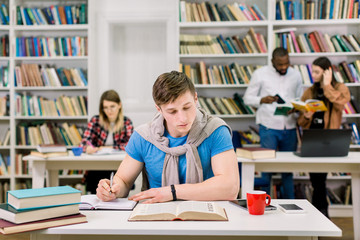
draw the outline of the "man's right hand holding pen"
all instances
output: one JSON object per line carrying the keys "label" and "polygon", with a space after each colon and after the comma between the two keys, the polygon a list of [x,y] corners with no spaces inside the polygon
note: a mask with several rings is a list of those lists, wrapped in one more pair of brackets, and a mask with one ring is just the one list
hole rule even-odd
{"label": "man's right hand holding pen", "polygon": [[99,149],[99,147],[94,147],[90,141],[89,140],[87,141],[86,152],[88,154],[92,154],[98,151]]}

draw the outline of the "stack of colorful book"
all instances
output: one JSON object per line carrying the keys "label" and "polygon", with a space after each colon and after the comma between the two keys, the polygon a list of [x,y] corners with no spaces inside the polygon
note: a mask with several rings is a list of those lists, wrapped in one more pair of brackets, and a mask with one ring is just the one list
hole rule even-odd
{"label": "stack of colorful book", "polygon": [[81,200],[81,192],[78,190],[68,186],[60,186],[58,187],[53,187],[34,189],[25,189],[9,191],[7,193],[7,203],[0,204],[0,233],[7,234],[37,230],[51,227],[68,225],[73,224],[87,222],[85,215],[80,214],[79,209],[79,204]]}

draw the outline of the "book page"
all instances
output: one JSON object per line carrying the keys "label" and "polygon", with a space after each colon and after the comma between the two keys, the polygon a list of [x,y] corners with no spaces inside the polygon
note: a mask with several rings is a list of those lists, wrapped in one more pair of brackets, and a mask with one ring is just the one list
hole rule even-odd
{"label": "book page", "polygon": [[184,212],[188,212],[190,211],[197,212],[214,213],[215,211],[215,207],[213,202],[209,202],[193,201],[184,201],[179,204],[177,210],[177,215],[179,215]]}
{"label": "book page", "polygon": [[134,209],[134,213],[136,210],[136,215],[153,215],[169,213],[175,216],[176,214],[176,204],[174,203],[156,203],[152,204],[140,204]]}
{"label": "book page", "polygon": [[111,201],[104,202],[99,199],[98,199],[96,195],[82,195],[81,198],[81,203],[79,207],[79,209],[85,210],[86,209],[94,209],[92,208],[99,209],[103,209],[124,210],[132,210],[136,204],[136,202],[131,200],[129,200],[126,198],[117,198]]}
{"label": "book page", "polygon": [[216,204],[215,202],[211,202],[191,201],[186,201],[179,204],[177,214],[178,218],[185,220],[221,220],[219,221],[227,220],[227,217],[224,209]]}

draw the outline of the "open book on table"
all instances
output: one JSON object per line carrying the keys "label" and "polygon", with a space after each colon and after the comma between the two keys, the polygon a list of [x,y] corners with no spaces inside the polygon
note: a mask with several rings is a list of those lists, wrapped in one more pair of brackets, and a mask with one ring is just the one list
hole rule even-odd
{"label": "open book on table", "polygon": [[292,100],[291,103],[296,110],[305,111],[311,111],[316,112],[327,111],[327,108],[324,102],[320,100],[314,99],[308,99],[304,102],[298,99],[294,99],[296,100]]}
{"label": "open book on table", "polygon": [[131,221],[160,221],[183,220],[192,220],[215,221],[227,221],[228,219],[224,208],[220,207],[217,203],[213,202],[191,201],[186,201],[178,202],[173,202],[162,203],[148,204],[138,204],[133,211],[128,220]]}
{"label": "open book on table", "polygon": [[125,151],[123,151],[109,147],[104,147],[100,148],[97,152],[93,153],[93,155],[105,155],[120,154],[124,152]]}
{"label": "open book on table", "polygon": [[98,199],[96,195],[92,194],[93,195],[82,195],[81,198],[81,202],[79,206],[80,211],[81,210],[132,210],[135,206],[138,203],[135,201],[129,200],[126,198],[118,198],[114,200],[106,202],[104,202],[99,199]]}

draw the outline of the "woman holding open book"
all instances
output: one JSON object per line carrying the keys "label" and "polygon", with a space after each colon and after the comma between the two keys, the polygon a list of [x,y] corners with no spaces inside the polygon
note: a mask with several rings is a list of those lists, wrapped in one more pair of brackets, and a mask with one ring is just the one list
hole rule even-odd
{"label": "woman holding open book", "polygon": [[[123,115],[123,110],[120,98],[117,92],[113,90],[108,90],[101,95],[99,106],[99,115],[93,116],[89,122],[81,143],[83,147],[84,152],[91,154],[95,153],[103,147],[107,147],[120,150],[124,150],[133,132],[134,128],[130,119]],[[96,192],[97,185],[100,179],[109,178],[111,171],[88,171],[85,175],[85,182],[87,191],[95,194]]]}
{"label": "woman holding open book", "polygon": [[[348,88],[342,83],[337,82],[333,76],[332,65],[329,59],[325,57],[318,57],[312,64],[312,70],[311,74],[314,84],[305,91],[301,99],[302,101],[306,101],[308,99],[313,99],[322,100],[325,104],[328,111],[316,112],[309,111],[305,112],[301,112],[297,122],[302,128],[323,129],[336,129],[340,128],[344,106],[350,99],[350,93]],[[328,216],[328,203],[326,199],[326,181],[327,173],[310,173],[310,179],[314,190],[312,199],[313,205],[321,211],[324,215]]]}

